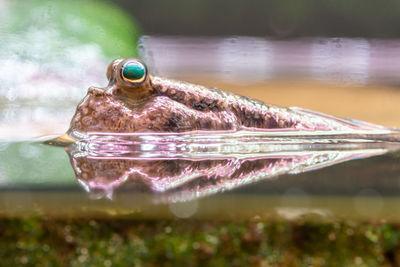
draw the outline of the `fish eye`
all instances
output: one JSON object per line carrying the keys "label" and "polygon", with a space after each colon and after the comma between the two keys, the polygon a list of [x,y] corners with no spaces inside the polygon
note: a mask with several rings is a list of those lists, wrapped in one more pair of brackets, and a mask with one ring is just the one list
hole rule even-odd
{"label": "fish eye", "polygon": [[139,61],[135,60],[133,61],[129,61],[124,64],[123,65],[121,71],[121,76],[125,81],[133,83],[139,83],[143,82],[146,78],[147,72],[146,66],[142,63]]}

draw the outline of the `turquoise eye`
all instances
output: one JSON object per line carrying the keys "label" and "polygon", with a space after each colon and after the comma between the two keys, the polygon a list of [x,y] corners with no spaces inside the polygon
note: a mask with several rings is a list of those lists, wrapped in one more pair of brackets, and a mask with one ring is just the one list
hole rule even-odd
{"label": "turquoise eye", "polygon": [[133,62],[129,62],[127,63],[123,66],[121,74],[123,79],[130,82],[142,82],[145,80],[146,74],[146,67],[141,63],[137,61]]}

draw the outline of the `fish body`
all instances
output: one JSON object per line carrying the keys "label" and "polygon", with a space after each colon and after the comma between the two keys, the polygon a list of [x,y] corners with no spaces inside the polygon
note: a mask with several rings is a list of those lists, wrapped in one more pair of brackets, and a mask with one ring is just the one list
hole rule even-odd
{"label": "fish body", "polygon": [[351,135],[363,138],[367,138],[385,135],[384,140],[398,141],[396,130],[368,123],[337,118],[324,114],[304,109],[292,107],[281,107],[243,96],[223,91],[218,89],[150,75],[145,64],[136,59],[117,59],[110,64],[107,71],[109,82],[108,86],[104,88],[89,88],[88,93],[78,106],[67,133],[72,139],[77,140],[96,135],[172,134],[209,133],[261,132],[266,134],[283,133],[297,133],[301,135],[314,134],[327,135]]}

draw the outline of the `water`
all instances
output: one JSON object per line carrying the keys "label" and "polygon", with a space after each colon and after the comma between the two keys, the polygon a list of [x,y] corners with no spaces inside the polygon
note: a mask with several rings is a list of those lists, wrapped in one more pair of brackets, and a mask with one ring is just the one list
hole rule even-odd
{"label": "water", "polygon": [[[65,145],[47,141],[64,133],[67,128],[75,106],[87,88],[81,88],[81,96],[74,96],[66,101],[61,97],[45,103],[29,99],[2,99],[0,103],[4,116],[0,133],[0,215],[5,217],[37,215],[53,217],[80,217],[183,218],[225,218],[282,217],[291,219],[309,215],[326,218],[399,220],[399,144],[381,136],[387,136],[387,129],[372,136],[365,136],[360,132],[354,135],[323,135],[308,132],[295,134],[269,133],[239,133],[223,136],[200,133],[196,135],[164,136],[138,136],[136,140],[112,142],[105,137]],[[153,52],[154,67],[160,74],[205,85],[213,86],[282,106],[297,106],[326,113],[338,117],[357,119],[391,127],[400,127],[399,108],[400,93],[396,87],[386,85],[397,81],[392,74],[388,82],[370,69],[376,65],[364,65],[367,54],[359,52],[356,57],[362,58],[346,69],[331,68],[332,62],[323,65],[323,73],[312,66],[297,65],[292,61],[268,61],[260,65],[255,57],[253,65],[242,65],[244,69],[226,69],[227,66],[237,66],[246,58],[241,54],[229,57],[251,42],[269,58],[268,42],[240,38],[232,42],[217,40],[218,47],[203,45],[214,43],[206,39],[201,47],[207,48],[201,53],[198,40],[193,44],[182,39],[152,38],[143,41],[143,45]],[[330,43],[309,42],[310,47],[319,46],[317,56],[328,48],[334,58],[341,49],[330,48]],[[288,80],[279,80],[277,65],[267,65],[282,63],[282,68],[295,75]],[[345,40],[343,45],[360,51],[364,49],[365,41]],[[169,50],[179,49],[182,54],[160,53],[163,42],[169,43]],[[214,58],[204,57],[209,47],[220,56]],[[201,66],[194,64],[189,54],[203,59]],[[299,76],[321,80],[317,82],[293,78]],[[327,77],[332,78],[336,83],[320,82]],[[344,55],[335,61],[346,62],[348,56]],[[295,42],[293,52],[298,55],[296,48],[300,44]],[[245,79],[238,79],[238,73],[244,73]],[[373,46],[367,46],[371,51],[375,51]],[[294,68],[288,71],[287,64]],[[295,70],[307,71],[299,73]]]}
{"label": "water", "polygon": [[[345,143],[293,145],[286,146],[260,146],[257,138],[252,146],[247,143],[245,147],[254,149],[240,151],[240,140],[233,146],[230,142],[217,144],[219,150],[215,151],[216,144],[189,143],[191,151],[160,154],[168,145],[161,147],[135,146],[135,151],[121,150],[119,144],[108,145],[108,151],[96,150],[95,141],[81,141],[64,147],[46,144],[42,141],[1,143],[0,164],[1,191],[0,214],[6,216],[44,215],[53,217],[103,217],[164,218],[176,217],[217,218],[246,218],[256,216],[293,218],[312,215],[329,218],[375,219],[380,218],[398,220],[399,200],[395,197],[400,192],[398,174],[400,170],[398,144],[379,142],[354,142],[350,145]],[[230,149],[222,149],[225,145]]]}

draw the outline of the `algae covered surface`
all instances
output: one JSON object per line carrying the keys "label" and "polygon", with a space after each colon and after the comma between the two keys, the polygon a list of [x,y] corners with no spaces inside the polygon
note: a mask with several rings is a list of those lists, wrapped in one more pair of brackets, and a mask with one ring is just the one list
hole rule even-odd
{"label": "algae covered surface", "polygon": [[106,219],[85,220],[32,218],[26,219],[2,218],[0,222],[0,255],[2,265],[36,265],[57,266],[61,265],[80,266],[198,266],[345,266],[392,266],[400,264],[400,225],[381,222],[377,223],[321,221],[307,220],[294,221],[254,219],[239,221],[164,220],[152,220],[144,221],[125,219],[110,220]]}

